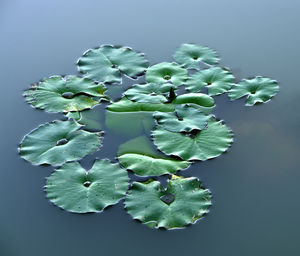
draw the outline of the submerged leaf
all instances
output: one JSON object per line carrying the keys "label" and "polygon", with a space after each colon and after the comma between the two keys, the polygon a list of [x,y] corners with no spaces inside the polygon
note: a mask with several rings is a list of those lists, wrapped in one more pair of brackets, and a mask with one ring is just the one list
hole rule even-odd
{"label": "submerged leaf", "polygon": [[154,112],[154,117],[157,121],[160,126],[169,131],[176,132],[190,132],[193,130],[200,130],[204,129],[207,125],[207,121],[210,118],[206,115],[199,109],[194,108],[187,105],[177,105],[175,108],[175,112],[166,113],[158,112]]}
{"label": "submerged leaf", "polygon": [[247,106],[251,106],[257,103],[265,103],[269,101],[272,97],[276,95],[279,90],[278,82],[269,78],[266,78],[259,76],[256,77],[252,79],[244,80],[234,86],[229,92],[229,96],[231,100],[235,100],[242,97],[247,96],[246,105]]}
{"label": "submerged leaf", "polygon": [[213,50],[207,47],[198,45],[190,44],[182,44],[176,51],[173,56],[176,62],[182,65],[187,68],[195,69],[199,69],[199,62],[202,62],[210,65],[214,65],[218,63],[219,59],[217,55],[216,51]]}
{"label": "submerged leaf", "polygon": [[102,124],[104,117],[104,111],[102,108],[100,109],[96,107],[94,108],[89,110],[85,110],[80,112],[69,112],[65,115],[70,119],[73,119],[77,121],[79,124],[84,125],[84,126],[86,130],[99,131],[103,129]]}
{"label": "submerged leaf", "polygon": [[133,87],[128,89],[124,94],[127,98],[133,101],[144,103],[163,103],[168,101],[168,99],[165,95],[169,93],[172,86],[171,84],[159,84],[149,83],[147,84],[139,84],[133,85]]}
{"label": "submerged leaf", "polygon": [[128,141],[120,146],[118,152],[118,159],[121,165],[126,168],[133,171],[136,174],[140,176],[158,176],[166,174],[170,174],[174,173],[179,170],[186,169],[191,163],[186,161],[182,161],[168,157],[166,157],[162,154],[154,149],[153,145],[146,136],[141,136]]}
{"label": "submerged leaf", "polygon": [[203,217],[209,211],[208,209],[211,204],[211,194],[209,190],[202,187],[201,184],[197,178],[193,177],[186,178],[173,175],[169,182],[166,190],[165,190],[159,182],[151,179],[145,182],[134,182],[125,199],[125,208],[132,217],[153,228],[163,228],[167,229],[182,228],[187,225],[195,223],[199,219]]}
{"label": "submerged leaf", "polygon": [[231,72],[228,71],[219,67],[213,67],[211,68],[202,70],[191,75],[191,77],[187,80],[186,85],[186,87],[189,91],[194,92],[198,92],[205,86],[207,86],[208,90],[208,94],[212,96],[221,94],[228,91],[233,85],[234,81],[234,77]]}
{"label": "submerged leaf", "polygon": [[19,152],[22,158],[36,165],[45,164],[56,165],[60,165],[66,162],[79,160],[85,156],[97,150],[101,145],[102,138],[100,133],[93,133],[82,130],[80,130],[81,126],[74,121],[55,121],[40,126],[25,136],[20,145]]}
{"label": "submerged leaf", "polygon": [[152,112],[141,111],[133,112],[121,112],[105,111],[105,124],[108,129],[116,134],[129,137],[134,137],[140,134],[144,133],[148,133],[151,131],[155,124],[154,120],[152,116]]}
{"label": "submerged leaf", "polygon": [[168,82],[170,82],[176,86],[183,85],[187,78],[187,70],[181,67],[176,63],[163,62],[149,67],[146,73],[146,81],[149,83],[153,83],[164,84]]}
{"label": "submerged leaf", "polygon": [[104,45],[100,47],[95,49],[91,49],[85,52],[83,56],[78,60],[78,65],[80,72],[84,73],[86,77],[93,79],[97,81],[111,83],[121,83],[121,74],[123,73],[131,78],[135,78],[143,74],[148,66],[148,61],[145,59],[143,54],[134,51],[130,48],[126,47],[120,47],[108,45]]}
{"label": "submerged leaf", "polygon": [[107,96],[103,95],[106,89],[103,84],[98,84],[87,78],[83,78],[74,76],[69,76],[65,77],[59,76],[53,76],[43,80],[38,85],[34,85],[28,90],[24,94],[26,101],[34,107],[38,109],[42,109],[51,112],[60,112],[79,111],[91,108],[96,105],[103,100],[107,100]]}
{"label": "submerged leaf", "polygon": [[109,105],[106,109],[113,112],[136,112],[140,111],[151,112],[158,111],[165,112],[169,112],[174,111],[174,105],[170,104],[156,103],[147,103],[133,102],[125,97],[120,100],[114,103]]}
{"label": "submerged leaf", "polygon": [[220,155],[225,152],[233,141],[232,134],[231,130],[225,125],[220,121],[215,120],[215,118],[211,117],[205,130],[202,130],[194,134],[193,133],[187,134],[177,133],[168,131],[159,126],[152,133],[155,145],[164,153],[168,155],[174,155],[179,157],[184,160],[201,160],[203,161],[209,159],[214,158]]}
{"label": "submerged leaf", "polygon": [[123,169],[120,168],[118,164],[114,164],[106,159],[101,160],[96,160],[92,168],[87,173],[78,162],[67,163],[56,170],[47,178],[45,189],[48,197],[52,203],[65,210],[78,213],[99,212],[103,210],[107,206],[116,204],[125,194],[129,185],[129,180],[127,172]]}
{"label": "submerged leaf", "polygon": [[143,154],[145,155],[158,156],[162,155],[161,153],[157,152],[153,146],[153,143],[144,135],[137,137],[126,142],[120,145],[117,154],[118,156],[123,155],[129,153]]}
{"label": "submerged leaf", "polygon": [[201,93],[186,93],[188,94],[183,94],[176,97],[172,103],[175,104],[187,104],[196,108],[197,108],[201,109],[203,113],[207,114],[211,113],[211,112],[215,106],[214,99],[211,97],[205,94]]}

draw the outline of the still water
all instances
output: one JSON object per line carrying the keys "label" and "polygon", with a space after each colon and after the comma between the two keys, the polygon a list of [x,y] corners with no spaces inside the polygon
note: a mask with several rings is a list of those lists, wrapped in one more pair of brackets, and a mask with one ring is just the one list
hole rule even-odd
{"label": "still water", "polygon": [[[299,255],[300,219],[299,187],[300,181],[300,111],[300,89],[298,65],[300,55],[299,46],[300,1],[277,1],[266,0],[236,1],[177,1],[137,1],[77,1],[39,0],[18,1],[0,0],[0,41],[1,107],[2,111],[1,128],[0,217],[0,255],[8,256],[63,255],[164,255],[251,256],[263,256]],[[280,82],[280,92],[270,103],[252,107],[244,107],[244,100],[230,102],[226,96],[215,97],[217,105],[215,114],[233,129],[235,140],[229,151],[216,159],[198,163],[181,174],[187,176],[197,176],[213,194],[213,205],[209,214],[195,225],[190,226],[183,230],[168,231],[152,230],[132,219],[123,209],[123,202],[109,208],[102,213],[81,215],[68,213],[54,206],[46,199],[43,190],[45,179],[54,169],[48,166],[34,166],[18,157],[17,146],[24,135],[42,123],[63,118],[58,114],[48,114],[33,109],[22,99],[22,92],[31,84],[51,75],[77,74],[75,63],[77,59],[86,49],[106,43],[130,46],[145,53],[151,64],[172,60],[171,56],[177,47],[186,42],[206,45],[217,50],[222,58],[222,65],[230,67],[238,79],[259,75],[274,78]],[[83,164],[88,168],[96,157],[115,157],[119,144],[129,139],[124,135],[116,135],[112,132],[106,132],[102,150],[88,157]],[[134,82],[127,79],[124,84],[128,86]]]}

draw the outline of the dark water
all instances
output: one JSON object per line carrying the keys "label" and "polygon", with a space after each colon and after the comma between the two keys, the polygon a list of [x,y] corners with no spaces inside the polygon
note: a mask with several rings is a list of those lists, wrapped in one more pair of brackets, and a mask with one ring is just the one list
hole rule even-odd
{"label": "dark water", "polygon": [[[255,0],[247,1],[155,1],[80,1],[36,0],[18,1],[0,0],[0,45],[1,103],[2,117],[1,121],[0,224],[0,255],[11,256],[44,255],[205,255],[210,256],[299,255],[300,217],[299,191],[300,177],[300,135],[300,120],[299,43],[300,1],[287,1]],[[207,45],[217,50],[221,55],[223,65],[230,67],[238,78],[262,75],[276,79],[280,82],[280,92],[270,103],[252,107],[245,107],[242,100],[231,103],[226,96],[217,97],[216,115],[234,130],[235,142],[229,152],[216,159],[197,164],[182,174],[199,176],[206,187],[210,188],[214,196],[211,212],[196,224],[185,229],[168,232],[152,230],[133,220],[123,209],[122,203],[112,207],[100,214],[77,215],[63,211],[48,202],[43,191],[45,179],[52,171],[52,167],[35,167],[19,158],[16,151],[17,146],[24,134],[41,124],[62,117],[35,110],[25,103],[21,94],[29,85],[51,75],[76,74],[75,60],[87,49],[106,43],[130,46],[145,53],[152,64],[163,61],[170,61],[175,48],[186,41]],[[107,133],[102,150],[92,156],[102,157],[115,155],[121,139]]]}

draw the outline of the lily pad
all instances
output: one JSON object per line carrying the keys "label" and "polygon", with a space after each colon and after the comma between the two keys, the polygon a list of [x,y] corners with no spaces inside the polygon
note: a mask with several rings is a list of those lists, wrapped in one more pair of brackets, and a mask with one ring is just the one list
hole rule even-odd
{"label": "lily pad", "polygon": [[186,161],[180,161],[180,160],[164,156],[163,154],[155,150],[152,143],[150,141],[146,136],[140,136],[128,141],[120,146],[118,152],[118,159],[121,165],[126,168],[133,171],[136,174],[140,176],[158,176],[166,174],[170,174],[174,173],[179,170],[185,169],[190,166],[191,163]]}
{"label": "lily pad", "polygon": [[228,91],[233,85],[234,83],[234,79],[235,79],[231,72],[228,71],[219,67],[213,67],[211,68],[202,70],[191,75],[191,76],[187,81],[186,83],[186,87],[189,91],[194,92],[199,92],[202,88],[206,86],[208,89],[208,94],[212,96],[219,95],[223,93]]}
{"label": "lily pad", "polygon": [[101,133],[93,133],[79,129],[83,127],[74,121],[53,121],[53,122],[42,125],[37,128],[25,136],[19,147],[19,152],[22,158],[36,165],[46,164],[55,165],[60,165],[66,162],[79,160],[85,156],[97,150],[101,145],[102,138]]}
{"label": "lily pad", "polygon": [[182,85],[187,79],[187,70],[181,67],[176,63],[163,62],[152,66],[147,69],[146,74],[146,81],[149,83],[153,83],[164,84],[168,82],[170,82],[176,86]]}
{"label": "lily pad", "polygon": [[177,105],[175,108],[175,112],[165,113],[159,112],[155,112],[153,116],[161,127],[169,131],[176,132],[190,132],[194,130],[201,130],[206,128],[209,117],[206,115],[199,109],[194,108],[187,105]]}
{"label": "lily pad", "polygon": [[159,84],[150,83],[146,84],[139,84],[133,85],[133,87],[127,90],[124,94],[127,98],[131,100],[136,102],[147,103],[163,103],[168,101],[168,98],[165,96],[169,93],[172,86],[171,84]]}
{"label": "lily pad", "polygon": [[120,100],[114,103],[109,105],[106,109],[113,112],[136,112],[140,111],[151,112],[158,111],[165,112],[169,112],[174,111],[174,105],[170,104],[158,103],[147,103],[133,102],[125,97]]}
{"label": "lily pad", "polygon": [[257,103],[265,103],[269,101],[272,97],[276,95],[279,90],[278,82],[269,78],[266,78],[259,76],[256,77],[251,79],[245,79],[243,80],[239,83],[234,86],[229,92],[229,96],[231,100],[235,100],[242,97],[247,96],[246,105],[247,106],[251,106]]}
{"label": "lily pad", "polygon": [[208,114],[213,110],[215,106],[214,99],[206,94],[200,93],[186,93],[188,94],[183,94],[176,97],[172,103],[175,104],[187,104],[196,108],[197,108],[201,109],[203,113]]}
{"label": "lily pad", "polygon": [[138,220],[152,228],[162,228],[169,229],[182,228],[189,224],[193,224],[198,220],[208,213],[211,202],[211,194],[209,190],[202,187],[201,184],[197,178],[193,177],[186,178],[173,175],[169,181],[166,189],[165,190],[159,182],[151,179],[145,182],[134,182],[129,190],[125,199],[125,207],[128,212],[133,218]]}
{"label": "lily pad", "polygon": [[135,173],[140,176],[158,176],[166,174],[171,174],[176,172],[179,170],[185,169],[190,166],[190,163],[186,161],[182,161],[173,159],[172,160],[161,158],[154,157],[145,155],[132,153],[128,153],[118,157],[120,163],[123,167],[133,171]]}
{"label": "lily pad", "polygon": [[222,124],[222,121],[218,121],[213,117],[211,117],[205,130],[201,130],[196,133],[185,134],[172,132],[166,130],[159,126],[152,132],[154,143],[162,152],[168,155],[174,155],[179,157],[184,160],[205,160],[217,157],[226,151],[234,139],[231,131],[226,125]]}
{"label": "lily pad", "polygon": [[130,48],[126,47],[121,47],[108,45],[104,45],[100,47],[95,49],[91,49],[85,52],[82,57],[78,61],[79,71],[85,74],[86,77],[93,79],[97,81],[109,83],[122,83],[121,74],[124,74],[133,79],[137,78],[138,76],[143,75],[145,71],[149,65],[147,60],[144,58],[144,54],[134,51]]}
{"label": "lily pad", "polygon": [[216,51],[215,51],[210,48],[203,46],[192,44],[182,44],[176,51],[173,56],[176,62],[182,65],[187,68],[194,69],[199,69],[199,63],[202,62],[210,65],[214,65],[218,63],[219,59],[217,54]]}
{"label": "lily pad", "polygon": [[89,79],[73,76],[61,77],[63,76],[52,76],[52,77],[45,79],[38,84],[32,86],[29,90],[25,91],[24,95],[27,102],[37,109],[41,109],[50,112],[59,112],[80,111],[85,109],[89,109],[98,104],[102,101],[107,99],[108,97],[104,95],[106,89],[103,84],[98,84]]}
{"label": "lily pad", "polygon": [[66,163],[58,169],[53,172],[47,179],[45,189],[48,197],[52,203],[65,210],[77,213],[100,212],[108,206],[116,204],[120,199],[124,197],[129,185],[129,180],[127,172],[123,169],[120,168],[118,164],[114,164],[106,159],[101,160],[96,160],[92,168],[88,172],[77,162]]}

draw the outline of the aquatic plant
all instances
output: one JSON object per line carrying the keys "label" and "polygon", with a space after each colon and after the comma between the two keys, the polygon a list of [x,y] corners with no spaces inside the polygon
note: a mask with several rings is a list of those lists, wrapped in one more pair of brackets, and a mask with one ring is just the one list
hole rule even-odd
{"label": "aquatic plant", "polygon": [[[217,157],[226,152],[233,142],[233,134],[230,128],[214,116],[215,101],[212,96],[227,93],[232,101],[246,96],[246,106],[269,102],[280,88],[275,80],[258,76],[238,82],[229,69],[219,66],[219,58],[216,51],[205,46],[190,44],[182,44],[175,52],[173,56],[176,62],[163,62],[150,66],[144,55],[128,47],[105,45],[86,51],[78,61],[78,69],[83,76],[52,76],[32,85],[24,94],[26,101],[35,108],[51,112],[64,113],[64,121],[58,120],[41,125],[25,136],[19,146],[19,153],[22,158],[35,165],[46,164],[59,167],[46,179],[45,190],[48,198],[55,205],[67,211],[77,213],[100,212],[110,205],[114,205],[124,198],[125,209],[132,217],[152,228],[162,228],[169,229],[182,228],[197,221],[208,213],[211,202],[211,192],[203,187],[197,177],[184,177],[175,175],[178,171],[187,170],[196,161],[203,161]],[[114,136],[124,136],[128,140],[119,146],[115,156],[117,161],[105,159],[96,159],[91,170],[85,170],[78,161],[101,148],[105,129],[110,130]],[[121,98],[109,98],[109,92],[117,93],[124,88],[115,84],[122,83],[122,74],[134,79],[145,74],[146,83],[134,84],[123,93]],[[127,171],[134,173],[137,180],[130,185]],[[100,104],[106,107],[99,116],[94,107]],[[163,186],[159,180],[169,176],[167,188]],[[200,70],[200,63],[207,67]],[[148,180],[138,180],[148,176]]]}

